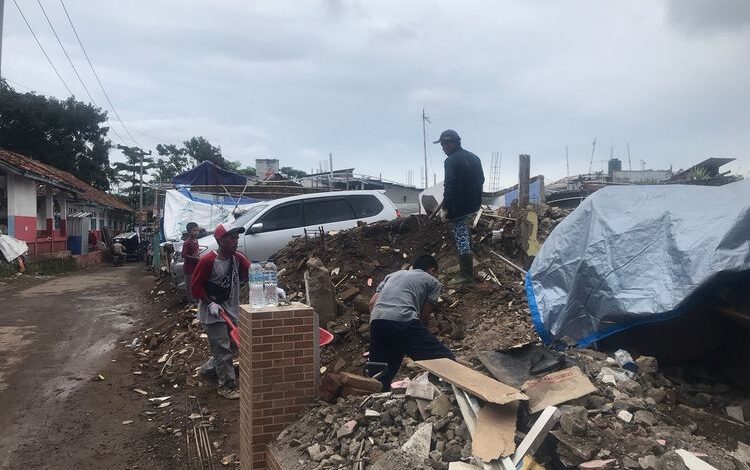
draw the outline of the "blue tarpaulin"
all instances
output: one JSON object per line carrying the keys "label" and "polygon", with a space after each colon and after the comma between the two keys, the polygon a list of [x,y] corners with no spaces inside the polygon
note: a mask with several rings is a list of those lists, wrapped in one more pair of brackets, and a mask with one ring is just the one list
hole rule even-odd
{"label": "blue tarpaulin", "polygon": [[715,274],[725,272],[742,272],[750,269],[750,181],[742,181],[719,187],[682,185],[606,187],[590,196],[551,233],[531,266],[526,279],[526,290],[534,326],[545,343],[568,336],[583,346],[638,325],[674,318],[684,313],[682,307],[687,298]]}
{"label": "blue tarpaulin", "polygon": [[206,161],[192,169],[173,178],[174,185],[197,186],[244,186],[247,182],[247,177],[242,175],[225,170],[218,167],[211,162]]}

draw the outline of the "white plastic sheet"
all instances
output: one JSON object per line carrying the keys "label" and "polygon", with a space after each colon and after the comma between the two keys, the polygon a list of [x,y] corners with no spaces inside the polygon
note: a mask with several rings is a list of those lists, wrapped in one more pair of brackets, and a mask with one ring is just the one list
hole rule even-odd
{"label": "white plastic sheet", "polygon": [[719,187],[683,185],[633,186],[613,186],[602,189],[588,198],[551,233],[529,270],[526,281],[526,289],[535,328],[545,343],[567,336],[584,346],[610,335],[640,324],[671,318],[680,314],[680,304],[706,280],[717,272],[750,270],[750,179]]}
{"label": "white plastic sheet", "polygon": [[[198,196],[185,190],[167,190],[165,201],[164,221],[163,225],[166,241],[175,241],[180,240],[188,222],[195,222],[200,226],[211,232],[219,223],[234,221],[234,216],[232,212],[235,208],[235,203],[231,197],[206,195]],[[236,210],[243,211],[253,204],[239,204]]]}
{"label": "white plastic sheet", "polygon": [[23,241],[19,240],[7,235],[0,235],[0,251],[7,262],[11,262],[23,254],[28,250],[27,244]]}

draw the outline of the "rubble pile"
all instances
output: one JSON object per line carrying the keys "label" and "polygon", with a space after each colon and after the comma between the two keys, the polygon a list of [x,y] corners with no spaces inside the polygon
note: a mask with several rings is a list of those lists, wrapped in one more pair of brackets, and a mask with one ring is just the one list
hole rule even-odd
{"label": "rubble pile", "polygon": [[[400,269],[407,269],[414,258],[425,253],[435,255],[440,266],[440,280],[445,284],[459,270],[450,224],[439,220],[430,220],[425,216],[413,216],[392,221],[361,226],[344,232],[295,240],[277,254],[276,263],[280,268],[279,281],[292,300],[306,302],[304,277],[310,259],[318,258],[328,271],[336,293],[335,315],[327,322],[322,320],[321,325],[336,335],[334,346],[323,351],[322,361],[324,365],[342,357],[347,363],[347,369],[354,370],[363,364],[369,336],[369,322],[368,301],[378,285],[386,275]],[[525,298],[522,274],[495,255],[508,240],[502,236],[513,220],[498,218],[491,212],[479,218],[472,235],[476,270],[480,280],[471,290],[444,288],[436,321],[439,336],[451,349],[471,356],[478,343],[488,349],[507,347],[535,339]],[[558,224],[558,219],[550,219],[550,224]]]}
{"label": "rubble pile", "polygon": [[406,395],[403,390],[374,394],[367,397],[353,396],[342,398],[334,405],[325,404],[310,410],[291,426],[282,432],[274,446],[278,457],[282,459],[287,470],[296,469],[351,468],[355,462],[366,462],[366,468],[392,469],[401,468],[447,468],[447,463],[469,457],[471,453],[471,442],[469,433],[450,387],[443,384],[440,388],[435,387],[433,400],[418,399]]}
{"label": "rubble pile", "polygon": [[[750,401],[744,393],[699,364],[661,365],[655,358],[644,356],[622,360],[623,354],[571,348],[553,356],[553,365],[532,376],[496,375],[496,379],[531,395],[533,384],[576,367],[589,388],[582,394],[566,396],[567,383],[550,381],[549,404],[559,406],[559,421],[533,455],[535,464],[523,468],[558,469],[562,468],[655,470],[692,468],[685,459],[698,458],[718,469],[750,470]],[[471,433],[452,386],[432,376],[432,396],[419,398],[408,392],[408,385],[424,378],[413,361],[406,359],[396,378],[403,381],[390,392],[343,396],[310,408],[298,421],[283,431],[272,447],[284,469],[447,469],[452,462],[470,462],[472,455]],[[432,253],[440,264],[442,282],[458,271],[450,224],[417,216],[393,221],[361,226],[345,232],[296,239],[276,255],[280,283],[292,300],[306,302],[305,274],[325,275],[318,285],[330,284],[332,313],[322,325],[335,334],[335,342],[321,349],[321,372],[361,372],[367,357],[369,333],[368,301],[380,281],[390,272],[406,268],[418,254]],[[496,372],[485,363],[484,351],[510,352],[538,341],[531,324],[521,271],[511,264],[521,265],[514,212],[483,213],[472,230],[478,282],[473,288],[444,289],[435,325],[438,337],[454,351],[461,362],[490,377]],[[140,359],[140,372],[154,382],[144,399],[181,394],[188,398],[214,392],[214,384],[207,385],[195,369],[210,356],[203,331],[190,309],[167,309],[161,323],[141,332],[129,345]],[[161,433],[179,438],[191,428],[191,415],[211,430],[236,428],[236,417],[217,420],[221,412],[188,405],[178,410],[173,399],[171,405],[144,403]],[[532,411],[530,402],[519,402],[514,443],[518,446],[540,416],[539,408]],[[543,239],[566,213],[551,208],[539,220],[538,238]],[[216,453],[239,451],[226,434],[215,445]],[[169,288],[156,287],[155,299],[171,299]]]}
{"label": "rubble pile", "polygon": [[206,335],[199,321],[195,316],[197,309],[178,305],[182,303],[179,293],[169,287],[166,281],[159,280],[151,293],[155,302],[167,305],[160,316],[152,320],[149,327],[133,333],[130,340],[123,342],[122,346],[131,350],[137,359],[137,367],[132,371],[135,386],[132,390],[132,397],[143,402],[143,417],[150,423],[155,434],[154,447],[174,448],[173,458],[178,462],[186,458],[189,465],[199,463],[194,435],[206,435],[205,445],[212,449],[203,449],[204,453],[211,452],[215,464],[224,459],[226,465],[239,463],[235,455],[239,453],[238,437],[226,431],[237,426],[236,402],[220,401],[216,399],[216,381],[199,374],[198,369],[211,355]]}
{"label": "rubble pile", "polygon": [[[719,469],[737,470],[750,468],[750,432],[744,420],[750,413],[750,402],[742,392],[723,382],[708,382],[708,375],[698,367],[660,367],[655,358],[643,356],[621,368],[615,358],[594,350],[583,349],[564,352],[566,367],[574,365],[581,369],[594,386],[593,391],[580,398],[559,402],[560,419],[533,458],[542,468],[627,469],[659,470],[688,468],[678,454],[686,452]],[[418,468],[447,469],[450,462],[467,461],[472,457],[471,438],[451,388],[443,382],[438,382],[433,400],[420,400],[397,388],[391,392],[341,398],[333,405],[324,403],[310,410],[297,422],[285,430],[273,445],[274,453],[286,470],[350,468],[361,460],[367,469],[403,469]],[[423,425],[431,427],[425,454],[415,456],[404,450],[405,444],[422,430]],[[529,406],[521,405],[518,416],[516,438],[517,445],[540,415],[529,413]],[[414,381],[415,371],[408,371]]]}

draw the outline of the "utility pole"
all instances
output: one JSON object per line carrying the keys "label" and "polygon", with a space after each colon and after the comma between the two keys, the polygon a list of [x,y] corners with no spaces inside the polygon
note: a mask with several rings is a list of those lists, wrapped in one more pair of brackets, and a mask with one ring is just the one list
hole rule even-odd
{"label": "utility pole", "polygon": [[525,209],[529,203],[530,195],[530,155],[522,154],[519,157],[519,173],[518,196],[518,204],[520,209]]}
{"label": "utility pole", "polygon": [[0,0],[0,78],[2,75],[1,71],[2,69],[2,56],[3,24],[4,2],[4,0]]}
{"label": "utility pole", "polygon": [[152,151],[144,152],[141,148],[135,147],[131,147],[120,145],[116,147],[124,152],[127,157],[130,151],[131,155],[136,153],[139,157],[139,197],[138,229],[139,236],[141,235],[143,208],[143,160],[145,155],[151,155]]}
{"label": "utility pole", "polygon": [[333,164],[332,153],[329,153],[329,181],[329,190],[333,192],[333,173],[334,175],[333,168]]}
{"label": "utility pole", "polygon": [[424,159],[424,185],[425,189],[429,186],[428,174],[427,160],[426,141],[426,123],[431,122],[425,112],[423,107],[422,117],[423,131],[423,137]]}
{"label": "utility pole", "polygon": [[592,143],[592,147],[590,163],[588,174],[591,175],[593,162],[595,149],[596,145],[596,137],[595,137]]}
{"label": "utility pole", "polygon": [[139,236],[141,236],[142,221],[143,217],[142,218],[143,212],[143,161],[144,155],[151,155],[151,150],[146,153],[141,149],[138,149],[140,156],[140,171],[139,204]]}
{"label": "utility pole", "polygon": [[629,142],[626,143],[626,144],[628,156],[629,171],[632,171],[631,155],[630,150]]}

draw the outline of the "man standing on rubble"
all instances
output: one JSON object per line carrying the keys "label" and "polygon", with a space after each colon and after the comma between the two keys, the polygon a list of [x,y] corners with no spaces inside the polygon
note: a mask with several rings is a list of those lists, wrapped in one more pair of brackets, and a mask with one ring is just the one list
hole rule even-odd
{"label": "man standing on rubble", "polygon": [[426,327],[431,314],[437,306],[442,287],[437,278],[438,263],[433,256],[423,254],[414,261],[412,270],[402,270],[389,274],[378,286],[375,293],[369,301],[370,319],[370,348],[369,361],[388,363],[388,368],[378,379],[383,385],[385,391],[389,390],[391,382],[401,366],[404,354],[415,360],[422,360],[444,358],[455,360],[453,353],[434,336]]}
{"label": "man standing on rubble", "polygon": [[199,299],[198,314],[207,334],[212,356],[201,368],[201,374],[208,375],[215,373],[218,379],[218,394],[229,399],[239,399],[239,392],[233,362],[233,358],[237,349],[230,339],[228,326],[219,314],[222,309],[234,323],[238,324],[240,282],[248,279],[250,264],[245,256],[236,252],[239,235],[244,232],[244,227],[236,227],[228,223],[222,223],[215,229],[214,234],[219,246],[218,251],[213,251],[200,258],[193,274],[191,285],[193,297]]}
{"label": "man standing on rubble", "polygon": [[468,216],[480,209],[482,198],[482,188],[485,181],[481,161],[477,156],[461,148],[461,139],[455,130],[444,130],[435,144],[440,143],[447,157],[444,163],[444,190],[442,206],[447,218],[453,225],[453,232],[459,257],[460,275],[449,283],[453,285],[474,284],[473,267],[473,256],[471,250],[471,242],[469,229],[467,223]]}

